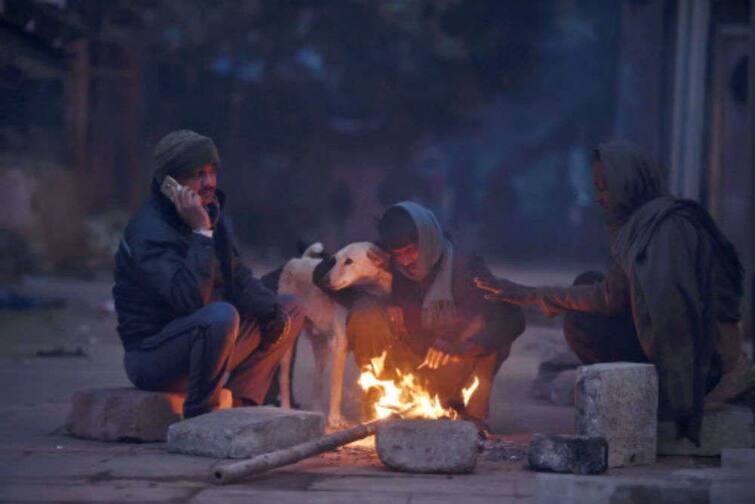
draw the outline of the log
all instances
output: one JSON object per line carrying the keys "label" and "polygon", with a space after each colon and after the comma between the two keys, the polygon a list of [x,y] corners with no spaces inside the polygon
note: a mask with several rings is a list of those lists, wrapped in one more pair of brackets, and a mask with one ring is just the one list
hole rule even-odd
{"label": "log", "polygon": [[233,483],[250,476],[295,463],[318,454],[333,450],[344,445],[375,434],[377,427],[392,419],[383,419],[357,425],[348,429],[332,433],[324,436],[298,445],[264,454],[242,461],[224,465],[213,470],[212,481],[217,484],[223,485]]}

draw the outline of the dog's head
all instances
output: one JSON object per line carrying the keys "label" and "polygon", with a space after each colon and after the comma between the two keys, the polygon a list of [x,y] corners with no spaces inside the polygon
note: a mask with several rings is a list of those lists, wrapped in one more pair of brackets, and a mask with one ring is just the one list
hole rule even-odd
{"label": "dog's head", "polygon": [[390,256],[370,242],[357,242],[346,246],[340,250],[333,256],[335,263],[326,276],[325,282],[328,287],[334,290],[340,290],[351,286],[377,283],[381,277],[386,275]]}

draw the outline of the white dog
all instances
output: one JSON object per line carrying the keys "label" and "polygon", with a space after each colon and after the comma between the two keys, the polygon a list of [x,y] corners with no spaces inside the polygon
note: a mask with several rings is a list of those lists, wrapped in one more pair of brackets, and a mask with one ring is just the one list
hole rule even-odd
{"label": "white dog", "polygon": [[[314,394],[316,407],[324,411],[323,384],[329,346],[332,358],[328,420],[328,425],[332,427],[344,426],[345,422],[341,415],[341,405],[344,371],[347,354],[346,320],[348,312],[347,308],[336,302],[313,282],[313,271],[322,260],[323,245],[317,242],[308,248],[301,257],[288,261],[282,270],[278,289],[281,294],[294,294],[302,305],[307,319],[306,330],[313,350],[316,367]],[[387,295],[391,290],[392,277],[387,268],[388,256],[370,242],[357,242],[344,247],[334,255],[335,263],[323,280],[326,286],[335,291],[354,286],[365,292],[380,297]],[[279,377],[282,408],[291,408],[290,383],[291,351],[281,361]]]}

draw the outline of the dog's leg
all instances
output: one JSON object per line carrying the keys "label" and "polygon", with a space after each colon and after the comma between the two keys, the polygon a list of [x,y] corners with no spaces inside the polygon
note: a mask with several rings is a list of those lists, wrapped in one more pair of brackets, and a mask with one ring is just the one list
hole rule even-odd
{"label": "dog's leg", "polygon": [[312,348],[315,366],[315,373],[313,385],[313,409],[325,412],[326,409],[324,397],[324,377],[327,364],[328,346],[328,339],[326,335],[318,332],[308,333],[310,343]]}
{"label": "dog's leg", "polygon": [[348,350],[347,345],[346,324],[347,312],[345,308],[337,306],[334,315],[334,326],[332,356],[332,365],[330,381],[330,401],[328,419],[329,426],[334,427],[343,427],[346,423],[341,414],[341,403],[346,359]]}
{"label": "dog's leg", "polygon": [[292,360],[293,349],[289,349],[281,359],[278,372],[280,403],[281,408],[286,409],[291,409],[292,406],[291,401],[291,394],[290,371]]}

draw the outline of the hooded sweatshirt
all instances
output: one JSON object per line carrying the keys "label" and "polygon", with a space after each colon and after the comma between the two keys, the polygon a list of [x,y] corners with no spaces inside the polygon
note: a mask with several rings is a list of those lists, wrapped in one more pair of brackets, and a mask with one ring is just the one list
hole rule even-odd
{"label": "hooded sweatshirt", "polygon": [[[423,357],[430,346],[455,354],[467,354],[472,347],[483,354],[495,352],[508,345],[524,330],[524,318],[521,308],[507,303],[495,305],[485,301],[482,294],[474,285],[473,278],[492,276],[480,256],[458,254],[450,240],[446,237],[434,214],[427,208],[412,202],[403,202],[396,205],[405,210],[412,217],[418,232],[418,263],[412,271],[393,263],[393,283],[390,301],[392,305],[402,308],[408,334],[407,344],[417,356]],[[483,326],[472,332],[465,332],[478,315],[484,319]]]}

